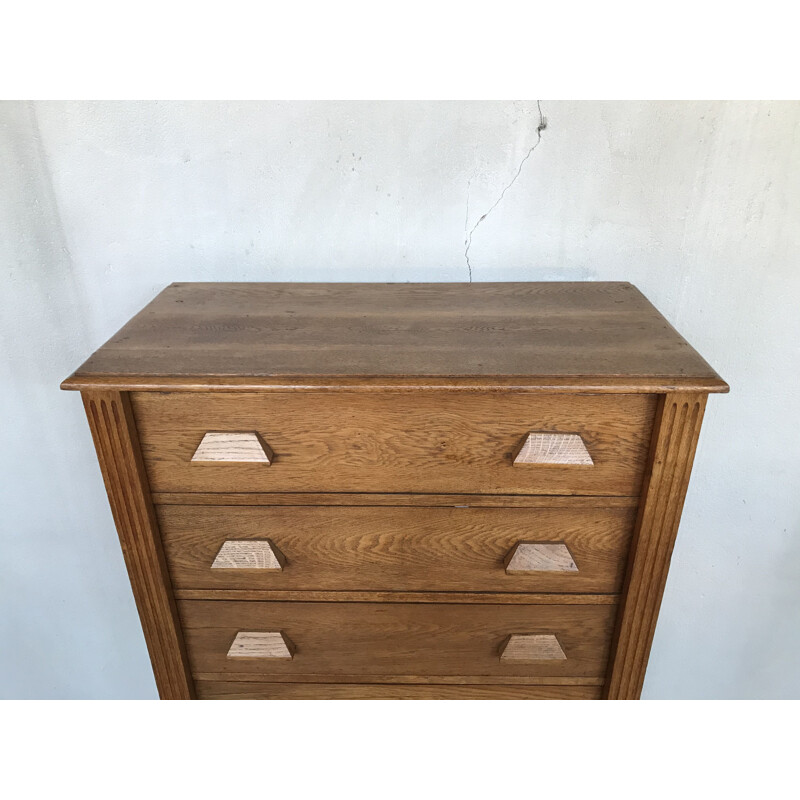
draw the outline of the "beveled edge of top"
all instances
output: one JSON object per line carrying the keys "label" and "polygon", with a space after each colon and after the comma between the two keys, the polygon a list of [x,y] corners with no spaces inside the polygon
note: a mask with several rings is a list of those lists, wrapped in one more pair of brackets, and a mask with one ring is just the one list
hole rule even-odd
{"label": "beveled edge of top", "polygon": [[265,376],[253,377],[231,376],[190,376],[174,377],[139,375],[111,376],[83,376],[76,371],[59,385],[62,390],[197,392],[324,391],[485,391],[559,393],[659,393],[690,392],[729,393],[729,385],[719,376],[699,379],[646,376],[552,377],[544,376],[509,378],[502,376],[471,376],[440,378],[426,376],[397,378],[381,376],[365,376],[355,379],[350,376],[308,376],[300,379],[295,376]]}
{"label": "beveled edge of top", "polygon": [[[554,393],[656,393],[691,392],[728,393],[731,387],[689,346],[709,368],[709,374],[700,376],[650,375],[533,375],[529,376],[455,375],[444,376],[428,375],[286,375],[184,375],[180,377],[148,374],[88,373],[82,371],[89,359],[60,384],[61,390],[203,392],[324,391],[372,392],[377,391],[488,391]],[[633,283],[622,281],[553,281],[548,283],[616,284],[632,287],[682,340],[681,335]],[[173,282],[142,308],[144,310],[170,288],[187,285],[213,285],[221,282]],[[291,286],[298,282],[273,282],[280,286]],[[364,283],[335,283],[336,286],[360,285]],[[453,285],[436,283],[432,286]]]}

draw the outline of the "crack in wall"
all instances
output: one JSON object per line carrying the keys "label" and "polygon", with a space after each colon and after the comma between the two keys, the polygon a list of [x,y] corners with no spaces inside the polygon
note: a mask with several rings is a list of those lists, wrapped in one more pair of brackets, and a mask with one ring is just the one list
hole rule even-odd
{"label": "crack in wall", "polygon": [[500,203],[508,190],[512,187],[519,177],[526,162],[541,142],[541,133],[547,126],[547,121],[542,112],[541,101],[537,99],[537,107],[539,115],[539,123],[536,129],[537,139],[521,160],[515,175],[502,191],[500,195],[493,205],[480,217],[471,230],[467,231],[469,215],[469,202],[471,183],[471,178],[468,182],[466,219],[465,224],[465,249],[464,253],[469,275],[469,282],[472,283],[473,279],[472,267],[469,256],[473,234],[479,226]]}
{"label": "crack in wall", "polygon": [[469,212],[471,188],[471,182],[472,178],[468,179],[467,193],[464,232],[465,230],[465,245],[467,248],[465,252],[469,273],[469,282],[472,283],[472,272],[468,254],[468,240],[470,236],[469,227]]}

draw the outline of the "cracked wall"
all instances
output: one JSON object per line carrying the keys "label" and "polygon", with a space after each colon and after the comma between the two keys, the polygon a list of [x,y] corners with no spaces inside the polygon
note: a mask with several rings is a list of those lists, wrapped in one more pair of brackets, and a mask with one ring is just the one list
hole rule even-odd
{"label": "cracked wall", "polygon": [[511,180],[502,190],[498,198],[487,211],[482,214],[471,228],[469,227],[470,215],[469,199],[472,179],[468,180],[465,228],[465,248],[464,255],[468,269],[469,283],[473,281],[473,271],[469,255],[472,244],[473,235],[482,222],[498,207],[507,193],[520,177],[526,162],[541,143],[542,132],[546,127],[546,119],[542,113],[541,100],[537,101],[538,121],[536,126],[534,142],[524,155]]}

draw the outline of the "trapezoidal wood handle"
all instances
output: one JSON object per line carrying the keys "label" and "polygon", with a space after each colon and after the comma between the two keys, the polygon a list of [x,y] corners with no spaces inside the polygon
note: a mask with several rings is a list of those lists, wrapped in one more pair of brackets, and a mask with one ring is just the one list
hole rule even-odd
{"label": "trapezoidal wood handle", "polygon": [[514,466],[534,466],[553,465],[576,466],[592,466],[594,462],[580,435],[571,433],[530,432],[521,442],[512,455],[512,462]]}
{"label": "trapezoidal wood handle", "polygon": [[261,540],[228,540],[224,542],[211,565],[211,569],[236,569],[278,571],[282,571],[286,564],[286,558],[276,545],[269,539]]}
{"label": "trapezoidal wood handle", "polygon": [[504,559],[505,570],[508,575],[525,574],[535,572],[578,572],[578,568],[567,546],[563,543],[542,543],[521,541],[514,545]]}
{"label": "trapezoidal wood handle", "polygon": [[502,644],[500,650],[500,662],[532,662],[562,660],[567,658],[556,636],[552,634],[511,634]]}
{"label": "trapezoidal wood handle", "polygon": [[274,458],[274,453],[270,447],[257,432],[207,432],[204,436],[194,453],[191,460],[195,463],[217,463],[221,462],[238,463],[260,463],[270,466]]}
{"label": "trapezoidal wood handle", "polygon": [[269,659],[292,660],[295,651],[295,647],[289,638],[281,631],[263,632],[239,631],[236,636],[227,654],[227,658],[248,658]]}

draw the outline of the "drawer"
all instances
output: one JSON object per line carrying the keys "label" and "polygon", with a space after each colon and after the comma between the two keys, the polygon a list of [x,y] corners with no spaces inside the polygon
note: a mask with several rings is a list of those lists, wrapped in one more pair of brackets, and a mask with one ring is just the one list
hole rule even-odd
{"label": "drawer", "polygon": [[559,700],[566,699],[589,700],[600,699],[602,687],[589,685],[452,685],[370,684],[302,683],[269,683],[242,681],[196,681],[198,699],[241,700],[271,699],[278,700],[316,699],[322,700],[337,699],[361,699],[476,700],[519,700],[536,699]]}
{"label": "drawer", "polygon": [[287,392],[283,393],[133,393],[132,401],[142,450],[152,490],[166,492],[393,492],[527,494],[639,495],[645,467],[656,403],[655,395],[550,395],[514,393],[431,392],[419,393]]}
{"label": "drawer", "polygon": [[285,676],[343,675],[358,680],[366,676],[491,676],[496,684],[504,678],[524,676],[572,677],[603,677],[605,673],[616,605],[464,605],[429,603],[269,602],[179,600],[178,604],[191,667],[197,679],[225,679],[224,675]]}
{"label": "drawer", "polygon": [[634,504],[607,506],[586,506],[586,500],[563,499],[559,507],[488,508],[327,506],[264,506],[254,507],[166,505],[156,508],[173,586],[179,589],[274,589],[314,590],[614,593],[620,591],[636,510]]}

